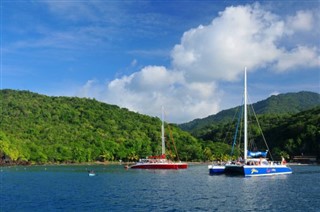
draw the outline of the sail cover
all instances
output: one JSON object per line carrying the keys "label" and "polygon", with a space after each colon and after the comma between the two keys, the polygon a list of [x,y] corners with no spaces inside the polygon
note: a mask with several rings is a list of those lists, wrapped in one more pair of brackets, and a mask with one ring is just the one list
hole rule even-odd
{"label": "sail cover", "polygon": [[247,156],[250,157],[254,158],[265,157],[267,156],[267,152],[269,151],[261,152],[262,151],[254,152],[248,151]]}

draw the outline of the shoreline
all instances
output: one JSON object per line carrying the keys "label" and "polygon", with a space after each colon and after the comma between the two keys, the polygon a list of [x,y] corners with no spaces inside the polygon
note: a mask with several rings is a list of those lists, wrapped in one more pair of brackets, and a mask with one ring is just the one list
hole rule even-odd
{"label": "shoreline", "polygon": [[[74,166],[89,165],[87,166],[94,165],[130,165],[135,163],[137,162],[127,162],[111,161],[107,161],[103,162],[99,161],[96,161],[92,162],[74,163],[67,162],[63,163],[42,163],[44,164],[38,163],[6,163],[0,164],[0,167],[17,166],[57,166]],[[211,162],[185,162],[192,165],[208,164],[211,164]]]}
{"label": "shoreline", "polygon": [[[127,162],[111,161],[107,161],[103,162],[99,161],[95,161],[93,162],[73,163],[47,163],[41,164],[33,163],[35,164],[29,163],[16,163],[0,164],[0,167],[20,166],[83,166],[88,165],[86,166],[99,165],[121,165],[126,166],[134,164],[136,162]],[[292,166],[303,166],[316,165],[320,165],[320,163],[302,163],[292,162],[288,162],[287,165]],[[214,162],[209,161],[207,162],[185,162],[188,163],[190,165],[209,165],[213,163]]]}

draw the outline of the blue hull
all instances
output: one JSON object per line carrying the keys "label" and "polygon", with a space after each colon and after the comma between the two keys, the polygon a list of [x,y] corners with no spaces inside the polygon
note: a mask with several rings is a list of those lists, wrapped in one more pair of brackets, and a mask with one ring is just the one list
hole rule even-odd
{"label": "blue hull", "polygon": [[224,174],[225,170],[224,172],[224,169],[209,169],[209,174],[211,175]]}
{"label": "blue hull", "polygon": [[245,166],[244,169],[245,176],[261,176],[278,175],[287,174],[291,174],[292,172],[291,168],[285,166],[281,166],[263,167],[255,167],[253,168],[249,166]]}
{"label": "blue hull", "polygon": [[228,175],[241,175],[246,177],[257,176],[269,176],[276,175],[291,174],[292,172],[291,168],[288,167],[284,165],[266,166],[259,166],[239,165],[229,165],[231,166],[226,166],[225,173]]}
{"label": "blue hull", "polygon": [[225,166],[209,166],[209,174],[211,175],[215,175],[224,174],[225,170]]}

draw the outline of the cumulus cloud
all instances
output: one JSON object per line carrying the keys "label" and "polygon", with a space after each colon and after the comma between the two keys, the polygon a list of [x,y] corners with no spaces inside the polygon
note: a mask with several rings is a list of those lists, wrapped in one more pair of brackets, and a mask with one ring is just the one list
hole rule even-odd
{"label": "cumulus cloud", "polygon": [[206,26],[201,25],[184,33],[180,44],[175,45],[172,51],[173,64],[178,70],[183,70],[187,79],[191,81],[196,80],[202,81],[219,80],[224,80],[231,81],[237,79],[242,72],[243,67],[248,66],[250,71],[263,67],[269,66],[275,70],[282,71],[298,67],[295,65],[319,66],[318,49],[314,47],[300,46],[289,50],[284,46],[279,45],[279,40],[296,32],[310,30],[314,27],[313,22],[313,15],[311,12],[301,11],[285,20],[274,14],[262,9],[258,4],[251,6],[246,6],[228,7],[215,18],[210,25]]}
{"label": "cumulus cloud", "polygon": [[252,69],[264,66],[275,59],[280,52],[275,46],[274,41],[283,33],[284,23],[277,19],[278,17],[260,9],[258,6],[239,6],[237,7],[230,7],[219,14],[219,17],[215,18],[209,26],[200,26],[196,29],[192,29],[184,33],[180,44],[176,45],[172,52],[173,63],[176,68],[184,70],[188,80],[197,80],[201,81],[206,80],[235,80],[243,70],[246,65]]}
{"label": "cumulus cloud", "polygon": [[210,115],[218,111],[222,92],[218,86],[218,81],[233,81],[241,77],[245,66],[252,72],[267,67],[272,70],[280,72],[293,70],[299,67],[319,67],[319,51],[318,46],[308,46],[297,43],[295,47],[289,48],[281,44],[281,40],[293,35],[297,32],[306,32],[315,29],[314,13],[307,11],[298,11],[294,16],[282,17],[265,10],[258,4],[242,6],[232,6],[225,9],[207,26],[201,25],[185,32],[182,36],[180,43],[175,45],[171,52],[172,65],[170,69],[162,66],[148,66],[128,76],[122,76],[107,83],[99,96],[101,100],[137,111],[146,114],[158,116],[162,105],[166,107],[172,122],[184,122]]}
{"label": "cumulus cloud", "polygon": [[[94,95],[101,100],[127,108],[131,110],[155,116],[159,116],[161,113],[161,107],[164,106],[171,122],[184,122],[188,120],[192,120],[195,117],[204,117],[210,114],[217,112],[219,103],[216,92],[216,84],[212,82],[210,83],[186,83],[181,72],[172,71],[160,66],[148,66],[139,71],[128,76],[124,76],[107,83],[106,84],[103,91],[102,90],[98,96],[96,93]],[[88,81],[86,88],[92,85],[92,81]],[[87,92],[88,89],[83,89]]]}

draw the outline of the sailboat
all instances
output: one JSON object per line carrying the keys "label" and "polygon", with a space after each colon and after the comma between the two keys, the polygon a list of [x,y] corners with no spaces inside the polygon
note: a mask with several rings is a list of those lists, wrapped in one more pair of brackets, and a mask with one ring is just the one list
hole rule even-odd
{"label": "sailboat", "polygon": [[130,168],[135,169],[186,169],[188,168],[188,164],[180,161],[181,162],[175,162],[171,161],[166,158],[165,149],[165,145],[164,126],[164,110],[162,106],[162,121],[161,132],[162,154],[160,155],[154,156],[150,156],[146,158],[141,159],[136,163],[134,165],[130,166]]}
{"label": "sailboat", "polygon": [[244,76],[244,160],[238,163],[234,164],[229,164],[225,165],[225,171],[224,169],[225,174],[230,175],[242,175],[246,177],[253,176],[263,176],[278,175],[291,174],[293,170],[285,164],[284,161],[280,164],[270,161],[266,159],[267,152],[259,152],[255,153],[247,150],[248,141],[247,134],[247,71],[245,67]]}

